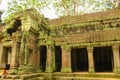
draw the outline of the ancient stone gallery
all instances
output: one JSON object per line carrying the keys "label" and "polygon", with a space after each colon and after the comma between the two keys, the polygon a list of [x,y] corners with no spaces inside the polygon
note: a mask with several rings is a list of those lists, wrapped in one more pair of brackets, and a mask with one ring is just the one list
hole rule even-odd
{"label": "ancient stone gallery", "polygon": [[[36,10],[32,9],[30,9],[23,12],[15,13],[12,18],[4,23],[4,26],[1,22],[0,29],[0,64],[3,65],[7,65],[9,69],[8,71],[8,75],[18,75],[19,73],[19,77],[21,80],[25,80],[21,78],[22,74],[28,74],[36,73],[37,76],[38,77],[42,77],[42,79],[40,80],[46,79],[55,78],[51,80],[69,80],[67,79],[60,79],[67,77],[63,75],[67,75],[70,76],[70,80],[73,80],[76,76],[79,77],[79,72],[82,76],[84,72],[84,74],[88,75],[92,74],[97,75],[97,73],[102,73],[107,72],[113,74],[111,75],[116,75],[120,73],[120,11],[119,9],[104,11],[106,12],[100,12],[81,15],[73,16],[68,16],[50,20],[51,19],[46,19],[43,15],[39,14]],[[4,67],[1,66],[2,71]],[[80,79],[75,79],[78,80]]]}

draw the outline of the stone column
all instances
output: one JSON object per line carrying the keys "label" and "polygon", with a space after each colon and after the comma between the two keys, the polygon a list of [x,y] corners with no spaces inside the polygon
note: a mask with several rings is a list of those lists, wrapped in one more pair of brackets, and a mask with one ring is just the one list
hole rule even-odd
{"label": "stone column", "polygon": [[8,54],[8,63],[6,64],[10,64],[11,60],[11,48],[10,48],[7,50]]}
{"label": "stone column", "polygon": [[92,72],[94,72],[94,66],[93,53],[93,47],[87,47],[88,54],[88,58],[89,70],[90,74]]}
{"label": "stone column", "polygon": [[120,64],[119,60],[120,62],[119,49],[119,45],[115,45],[111,47],[113,48],[113,53],[114,65],[114,69],[113,69],[115,73],[119,73],[120,71]]}
{"label": "stone column", "polygon": [[3,48],[2,44],[0,42],[0,64],[2,64],[2,60]]}
{"label": "stone column", "polygon": [[55,70],[55,55],[54,46],[49,45],[48,47],[47,45],[47,57],[46,64],[46,68],[45,72],[54,72]]}
{"label": "stone column", "polygon": [[61,72],[72,72],[71,65],[71,57],[70,48],[69,50],[65,49],[66,48],[62,46],[62,67]]}
{"label": "stone column", "polygon": [[34,58],[36,59],[37,56],[36,65],[39,69],[40,61],[40,49],[39,51],[40,47],[41,46],[37,45],[36,52],[36,56]]}
{"label": "stone column", "polygon": [[12,50],[11,61],[10,68],[12,69],[16,69],[18,65],[18,57],[17,57],[19,49],[18,51],[18,43],[16,41],[14,44],[13,42]]}
{"label": "stone column", "polygon": [[11,62],[10,66],[11,70],[12,70],[16,69],[19,65],[19,59],[20,45],[20,40],[17,35],[17,33],[13,33],[12,36],[13,42],[12,49],[11,58]]}
{"label": "stone column", "polygon": [[19,59],[20,65],[24,65],[25,61],[24,62],[25,58],[26,46],[26,38],[24,34],[24,31],[21,38],[20,50]]}

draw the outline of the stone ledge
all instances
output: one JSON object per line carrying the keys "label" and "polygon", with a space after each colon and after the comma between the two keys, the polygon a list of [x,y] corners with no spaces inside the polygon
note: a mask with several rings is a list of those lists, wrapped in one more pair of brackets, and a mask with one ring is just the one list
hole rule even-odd
{"label": "stone ledge", "polygon": [[44,80],[44,77],[34,77],[36,78],[31,78],[27,80]]}
{"label": "stone ledge", "polygon": [[4,78],[9,79],[19,79],[19,75],[6,75],[6,77]]}
{"label": "stone ledge", "polygon": [[59,80],[118,80],[120,79],[112,78],[95,78],[83,77],[60,77]]}
{"label": "stone ledge", "polygon": [[38,73],[34,73],[36,74],[30,74],[20,75],[20,79],[28,79],[38,77],[41,75]]}

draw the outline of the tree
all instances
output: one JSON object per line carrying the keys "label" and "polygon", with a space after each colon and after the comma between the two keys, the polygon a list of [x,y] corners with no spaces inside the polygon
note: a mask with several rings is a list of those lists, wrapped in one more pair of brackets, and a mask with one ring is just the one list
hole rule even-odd
{"label": "tree", "polygon": [[7,10],[8,14],[10,14],[16,12],[25,10],[26,9],[34,8],[40,12],[42,13],[41,11],[47,8],[45,7],[48,6],[50,4],[54,4],[52,5],[55,10],[56,14],[59,16],[70,15],[74,15],[86,13],[101,11],[106,11],[104,10],[115,8],[119,6],[120,4],[120,0],[12,0],[12,1],[8,3],[8,12]]}
{"label": "tree", "polygon": [[84,0],[82,1],[84,2],[80,3],[79,4],[80,0],[56,0],[56,2],[55,0],[53,4],[54,6],[54,7],[57,13],[57,15],[65,15],[78,14],[79,13],[78,9],[79,5],[81,5],[85,3],[85,1]]}
{"label": "tree", "polygon": [[120,0],[110,0],[110,2],[111,2],[113,7],[115,8],[120,7]]}
{"label": "tree", "polygon": [[4,18],[3,22],[9,21],[10,18],[14,16],[14,14],[12,13],[23,11],[27,9],[29,9],[33,8],[40,12],[41,14],[42,12],[41,11],[49,7],[47,7],[49,4],[49,0],[10,0],[12,1],[8,2],[8,10],[4,12],[6,12],[6,16]]}
{"label": "tree", "polygon": [[48,1],[46,0],[13,0],[9,2],[8,5],[8,13],[11,13],[21,11],[32,8],[34,8],[39,11],[40,11],[45,7],[48,5]]}
{"label": "tree", "polygon": [[54,1],[54,4],[53,4],[56,11],[57,15],[61,16],[66,15],[74,15],[79,14],[92,12],[103,11],[105,10],[114,8],[118,6],[120,2],[120,0],[58,0]]}

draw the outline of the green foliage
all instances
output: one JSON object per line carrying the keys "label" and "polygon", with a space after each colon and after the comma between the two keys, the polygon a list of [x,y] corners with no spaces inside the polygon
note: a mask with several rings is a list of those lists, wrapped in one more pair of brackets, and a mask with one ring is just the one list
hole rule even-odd
{"label": "green foliage", "polygon": [[55,1],[54,2],[54,7],[56,11],[57,15],[61,16],[66,15],[73,15],[87,13],[99,11],[102,11],[113,8],[116,1],[113,3],[112,0],[111,1],[109,0],[57,0]]}
{"label": "green foliage", "polygon": [[119,8],[120,6],[120,0],[104,0],[111,3],[112,7],[117,8]]}
{"label": "green foliage", "polygon": [[44,7],[48,5],[48,4],[47,0],[12,0],[12,1],[8,3],[8,13],[11,13],[21,11],[32,8],[34,8],[39,11],[41,11]]}
{"label": "green foliage", "polygon": [[[8,5],[8,15],[13,13],[15,12],[22,11],[28,9],[33,8],[42,13],[42,10],[46,10],[44,9],[49,8],[49,6],[48,8],[49,4],[54,4],[52,5],[55,10],[56,14],[59,16],[69,15],[73,15],[87,13],[99,11],[106,11],[104,10],[115,8],[117,5],[118,7],[118,5],[120,1],[118,0],[13,0],[9,2]],[[6,18],[12,17],[11,15],[8,17]]]}
{"label": "green foliage", "polygon": [[8,15],[10,16],[8,16],[4,19],[4,23],[8,23],[11,18],[15,17],[15,13],[11,14]]}
{"label": "green foliage", "polygon": [[[15,14],[13,13],[17,12],[21,12],[27,9],[36,9],[37,11],[43,13],[41,11],[49,7],[46,7],[49,5],[49,1],[47,0],[13,0],[9,2],[8,3],[8,7],[7,14],[6,15],[8,16],[6,16],[4,21],[6,22],[6,20],[7,20],[14,16]],[[33,11],[33,13],[34,13],[34,12]]]}

